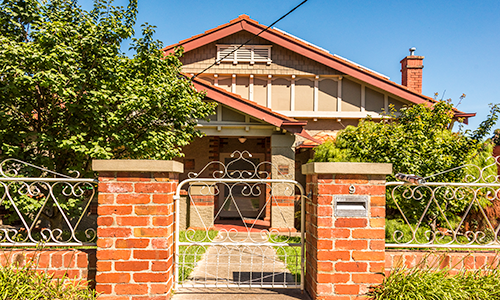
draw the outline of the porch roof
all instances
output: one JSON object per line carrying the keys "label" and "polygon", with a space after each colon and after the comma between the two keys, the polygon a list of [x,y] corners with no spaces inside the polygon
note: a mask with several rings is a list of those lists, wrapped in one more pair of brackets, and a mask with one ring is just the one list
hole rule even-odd
{"label": "porch roof", "polygon": [[206,97],[237,110],[243,113],[251,116],[256,119],[261,120],[272,125],[283,129],[312,141],[320,143],[319,141],[308,134],[304,128],[308,121],[299,121],[276,112],[266,107],[260,105],[255,102],[243,98],[239,95],[228,91],[224,89],[213,85],[209,82],[196,77],[192,81],[195,88],[199,91],[203,91],[206,93]]}

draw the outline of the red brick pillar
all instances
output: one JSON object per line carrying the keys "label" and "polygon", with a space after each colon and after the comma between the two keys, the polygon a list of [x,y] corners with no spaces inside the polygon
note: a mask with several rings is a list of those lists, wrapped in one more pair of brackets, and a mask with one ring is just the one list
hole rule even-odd
{"label": "red brick pillar", "polygon": [[93,160],[93,170],[99,172],[98,223],[96,291],[103,294],[98,299],[128,300],[137,299],[151,299],[160,300],[169,299],[173,283],[173,259],[174,205],[173,198],[178,182],[178,174],[184,170],[181,163],[170,161],[127,160]]}
{"label": "red brick pillar", "polygon": [[366,293],[370,286],[382,283],[385,261],[385,175],[392,172],[392,164],[354,163],[310,163],[303,166],[303,173],[307,175],[307,194],[312,195],[311,199],[307,199],[306,206],[306,274],[306,289],[313,299],[336,299],[341,300],[356,299]]}

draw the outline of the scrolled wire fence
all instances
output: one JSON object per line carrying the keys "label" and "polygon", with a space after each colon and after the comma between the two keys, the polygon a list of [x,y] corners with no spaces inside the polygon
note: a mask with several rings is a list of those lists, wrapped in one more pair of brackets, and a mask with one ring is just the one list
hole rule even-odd
{"label": "scrolled wire fence", "polygon": [[[489,157],[480,165],[468,164],[455,168],[424,178],[412,175],[400,175],[408,182],[386,182],[387,207],[386,242],[386,248],[442,248],[465,249],[500,249],[500,178],[497,168],[500,164],[500,157]],[[426,179],[449,172],[461,172],[460,179],[455,182],[427,182]]]}
{"label": "scrolled wire fence", "polygon": [[4,247],[49,246],[94,246],[97,238],[95,222],[89,221],[90,207],[97,193],[97,179],[79,178],[79,172],[71,172],[75,177],[69,176],[55,172],[15,159],[10,158],[0,162],[0,208],[3,213],[0,229],[0,246]]}

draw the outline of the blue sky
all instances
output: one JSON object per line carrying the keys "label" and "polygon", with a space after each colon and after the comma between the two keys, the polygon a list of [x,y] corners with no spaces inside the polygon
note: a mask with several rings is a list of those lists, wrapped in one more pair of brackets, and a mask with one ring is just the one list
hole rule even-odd
{"label": "blue sky", "polygon": [[[339,55],[390,77],[396,83],[401,83],[400,60],[407,55],[409,47],[417,47],[415,54],[425,56],[423,75],[423,94],[431,96],[439,92],[439,97],[450,98],[456,105],[461,94],[468,95],[457,108],[466,112],[476,112],[477,116],[471,119],[468,128],[475,129],[489,112],[488,103],[500,103],[498,94],[500,65],[499,53],[500,49],[500,0],[467,1],[463,0],[422,0],[418,1],[384,0],[374,1],[352,0],[348,1],[310,0],[275,26],[279,28]],[[220,0],[216,1],[204,0],[163,1],[159,0],[139,0],[139,11],[137,29],[144,22],[157,26],[155,37],[166,46],[230,21],[239,15],[245,14],[265,25],[269,25],[303,0]],[[91,8],[93,0],[78,0],[85,9]],[[127,0],[116,0],[114,4],[127,5]],[[495,128],[500,128],[499,122]]]}

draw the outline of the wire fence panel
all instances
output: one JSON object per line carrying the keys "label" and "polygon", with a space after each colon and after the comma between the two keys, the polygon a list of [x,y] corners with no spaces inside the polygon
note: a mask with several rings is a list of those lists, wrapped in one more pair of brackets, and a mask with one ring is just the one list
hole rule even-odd
{"label": "wire fence panel", "polygon": [[6,159],[0,163],[0,208],[2,212],[2,225],[0,225],[0,246],[6,247],[33,246],[94,246],[97,238],[95,220],[89,220],[90,206],[97,193],[97,180],[80,178],[78,172],[74,172],[75,177],[64,175],[15,159]]}
{"label": "wire fence panel", "polygon": [[[483,248],[500,249],[500,177],[497,169],[498,163],[498,157],[488,157],[481,166],[473,165],[466,165],[449,170],[451,172],[461,172],[456,182],[426,182],[424,178],[412,175],[399,174],[395,176],[409,182],[386,182],[386,189],[387,201],[386,248],[443,248],[466,249]],[[440,175],[448,172],[437,173]]]}
{"label": "wire fence panel", "polygon": [[[198,173],[190,173],[188,178],[179,184],[176,196],[176,248],[175,279],[176,288],[185,287],[226,287],[303,288],[304,270],[304,221],[303,208],[300,213],[301,227],[298,231],[294,226],[294,201],[303,204],[303,188],[295,181],[287,178],[275,166],[268,162],[257,160],[249,153],[236,151],[225,162],[215,161],[210,163]],[[187,196],[190,208],[189,227],[181,232],[179,226],[181,216],[179,206],[182,190]],[[264,221],[266,215],[274,219],[272,223],[280,228],[270,228],[270,224]]]}

